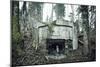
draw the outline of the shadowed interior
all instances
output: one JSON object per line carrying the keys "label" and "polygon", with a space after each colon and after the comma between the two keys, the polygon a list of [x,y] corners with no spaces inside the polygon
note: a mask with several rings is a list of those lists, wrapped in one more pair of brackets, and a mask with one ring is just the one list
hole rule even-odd
{"label": "shadowed interior", "polygon": [[47,39],[47,46],[48,54],[53,55],[60,54],[64,54],[65,46],[65,40],[63,39]]}

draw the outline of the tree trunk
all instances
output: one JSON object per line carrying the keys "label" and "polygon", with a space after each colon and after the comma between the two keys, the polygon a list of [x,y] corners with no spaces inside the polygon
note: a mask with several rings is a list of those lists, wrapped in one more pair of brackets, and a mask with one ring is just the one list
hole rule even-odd
{"label": "tree trunk", "polygon": [[74,15],[75,17],[74,13],[74,9],[73,5],[71,5],[72,13],[72,17],[71,21],[73,22],[73,50],[77,49],[78,47],[78,41],[77,30],[77,26],[75,25],[76,23],[74,21]]}
{"label": "tree trunk", "polygon": [[84,47],[83,51],[83,54],[86,55],[88,54],[88,36],[86,30],[83,30],[83,33],[84,37],[83,38],[84,44],[83,49]]}
{"label": "tree trunk", "polygon": [[78,40],[77,33],[77,29],[73,24],[73,48],[74,50],[78,48]]}

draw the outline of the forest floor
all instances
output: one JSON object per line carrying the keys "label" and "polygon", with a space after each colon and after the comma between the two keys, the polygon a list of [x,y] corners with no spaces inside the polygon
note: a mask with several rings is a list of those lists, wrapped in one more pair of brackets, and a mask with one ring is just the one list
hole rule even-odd
{"label": "forest floor", "polygon": [[16,64],[15,62],[14,66],[21,66],[34,65],[40,65],[51,64],[55,64],[66,63],[79,62],[86,62],[91,61],[89,57],[80,55],[73,55],[75,54],[72,55],[68,54],[70,55],[66,55],[66,57],[62,59],[57,60],[57,59],[48,58],[45,53],[44,53],[39,50],[36,50],[32,48],[34,47],[30,48],[30,50],[29,50],[25,53],[19,57],[17,59]]}
{"label": "forest floor", "polygon": [[[27,50],[23,50],[20,55],[17,56],[16,53],[15,51],[14,54],[16,57],[14,57],[12,58],[13,62],[12,60],[12,66],[21,66],[34,65],[38,65],[53,64],[68,63],[81,62],[85,62],[92,61],[90,57],[88,56],[84,56],[81,54],[77,54],[81,52],[80,50],[74,51],[73,53],[73,51],[66,54],[65,53],[66,57],[65,58],[59,59],[55,59],[49,58],[47,53],[41,52],[43,51],[40,51],[44,49],[38,48],[37,50],[32,47],[34,46],[26,46]],[[29,45],[33,44],[31,42],[29,43],[30,40],[25,40],[27,41],[23,44],[26,45],[28,44]],[[80,52],[77,52],[78,51]]]}

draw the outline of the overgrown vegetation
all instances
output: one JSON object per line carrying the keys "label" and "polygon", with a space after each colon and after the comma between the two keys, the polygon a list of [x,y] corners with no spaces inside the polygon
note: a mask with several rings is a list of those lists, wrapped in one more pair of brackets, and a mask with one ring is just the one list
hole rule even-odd
{"label": "overgrown vegetation", "polygon": [[56,4],[54,7],[54,8],[56,15],[57,18],[61,18],[65,16],[65,8],[64,4]]}

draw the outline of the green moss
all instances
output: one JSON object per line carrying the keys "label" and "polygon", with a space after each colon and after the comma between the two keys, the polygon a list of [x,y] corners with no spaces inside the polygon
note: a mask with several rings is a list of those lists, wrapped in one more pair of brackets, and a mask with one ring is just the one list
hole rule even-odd
{"label": "green moss", "polygon": [[16,16],[13,16],[12,19],[12,40],[16,43],[20,42],[21,40],[21,34],[18,29],[19,29],[18,26],[19,28],[18,19]]}

